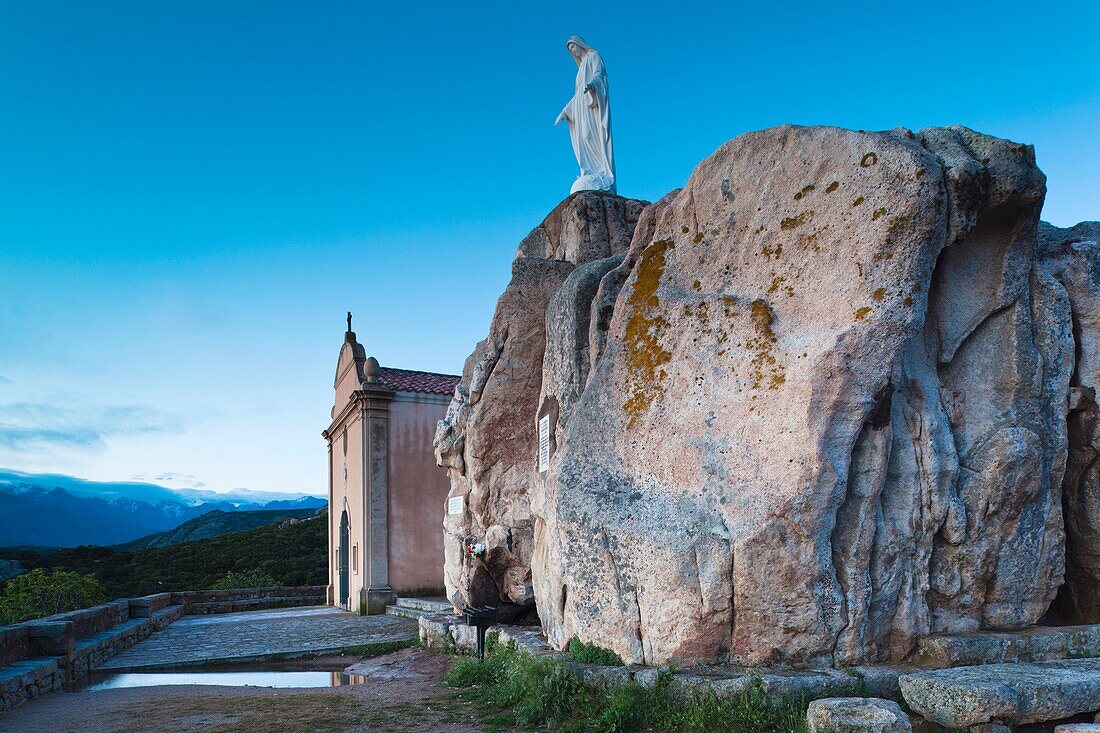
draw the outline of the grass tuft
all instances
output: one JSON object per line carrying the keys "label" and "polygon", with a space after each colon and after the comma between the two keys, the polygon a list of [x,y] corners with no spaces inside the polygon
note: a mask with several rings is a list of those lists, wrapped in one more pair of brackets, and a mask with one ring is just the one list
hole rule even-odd
{"label": "grass tuft", "polygon": [[792,700],[773,703],[758,689],[733,699],[720,699],[712,694],[686,700],[674,697],[670,691],[671,672],[662,674],[653,688],[644,688],[633,682],[599,690],[587,687],[578,676],[549,657],[533,657],[510,646],[497,645],[483,663],[469,658],[458,661],[445,675],[445,683],[458,689],[461,697],[474,703],[485,717],[501,729],[514,726],[531,730],[544,727],[566,731],[593,731],[599,733],[627,733],[631,731],[683,731],[701,733],[805,733],[805,702]]}
{"label": "grass tuft", "polygon": [[574,635],[567,645],[567,652],[576,662],[605,666],[624,666],[624,662],[615,652],[593,644],[588,644],[581,641]]}

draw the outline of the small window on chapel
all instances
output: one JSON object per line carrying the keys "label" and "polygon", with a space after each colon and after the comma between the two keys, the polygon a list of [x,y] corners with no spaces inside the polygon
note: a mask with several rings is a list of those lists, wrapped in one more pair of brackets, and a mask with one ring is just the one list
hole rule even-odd
{"label": "small window on chapel", "polygon": [[352,549],[351,558],[352,572],[358,574],[358,544],[353,544]]}

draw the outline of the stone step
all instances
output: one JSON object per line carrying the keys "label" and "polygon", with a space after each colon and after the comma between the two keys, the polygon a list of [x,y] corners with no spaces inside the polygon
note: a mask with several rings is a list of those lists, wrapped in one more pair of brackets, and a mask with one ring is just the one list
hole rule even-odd
{"label": "stone step", "polygon": [[165,608],[152,612],[152,623],[154,631],[160,631],[181,618],[184,614],[184,606],[180,604],[166,606]]}
{"label": "stone step", "polygon": [[919,663],[935,667],[949,667],[1001,663],[1050,661],[1059,659],[1100,657],[1100,624],[1056,627],[1034,626],[1017,631],[995,632],[976,632],[960,634],[940,634],[923,637],[918,641],[916,658]]}
{"label": "stone step", "polygon": [[388,615],[414,619],[418,619],[423,616],[431,615],[432,612],[416,608],[407,607],[396,605],[388,605],[386,608],[386,614]]}
{"label": "stone step", "polygon": [[398,597],[395,602],[396,606],[406,608],[415,609],[432,613],[439,613],[448,614],[453,613],[453,608],[451,604],[444,600],[436,599],[405,597]]}
{"label": "stone step", "polygon": [[919,672],[901,676],[899,682],[901,692],[908,706],[926,718],[949,728],[966,728],[995,720],[1014,725],[1055,721],[1084,713],[1100,710],[1100,659],[1069,659],[1056,661],[1028,663],[1024,662],[968,666]]}

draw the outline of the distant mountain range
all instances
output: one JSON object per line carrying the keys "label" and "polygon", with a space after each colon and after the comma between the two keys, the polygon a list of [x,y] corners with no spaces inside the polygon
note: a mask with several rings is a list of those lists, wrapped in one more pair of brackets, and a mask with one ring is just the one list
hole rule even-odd
{"label": "distant mountain range", "polygon": [[112,549],[123,552],[145,549],[165,547],[186,542],[201,540],[232,533],[245,531],[287,520],[299,520],[315,516],[319,509],[304,508],[299,509],[249,510],[229,512],[215,509],[193,519],[187,521],[173,529],[156,533],[125,543],[117,545]]}
{"label": "distant mountain range", "polygon": [[261,510],[315,510],[327,504],[326,500],[317,496],[245,491],[222,493],[192,489],[175,490],[153,484],[130,482],[111,483],[90,481],[62,475],[39,475],[0,470],[0,546],[72,547],[79,545],[116,545],[175,528],[186,522],[216,510],[225,513]]}

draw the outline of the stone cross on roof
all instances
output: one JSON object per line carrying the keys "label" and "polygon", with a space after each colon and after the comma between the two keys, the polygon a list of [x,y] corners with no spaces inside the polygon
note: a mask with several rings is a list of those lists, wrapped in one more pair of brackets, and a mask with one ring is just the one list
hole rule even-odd
{"label": "stone cross on roof", "polygon": [[352,314],[349,310],[347,313],[347,331],[350,333],[352,330]]}

